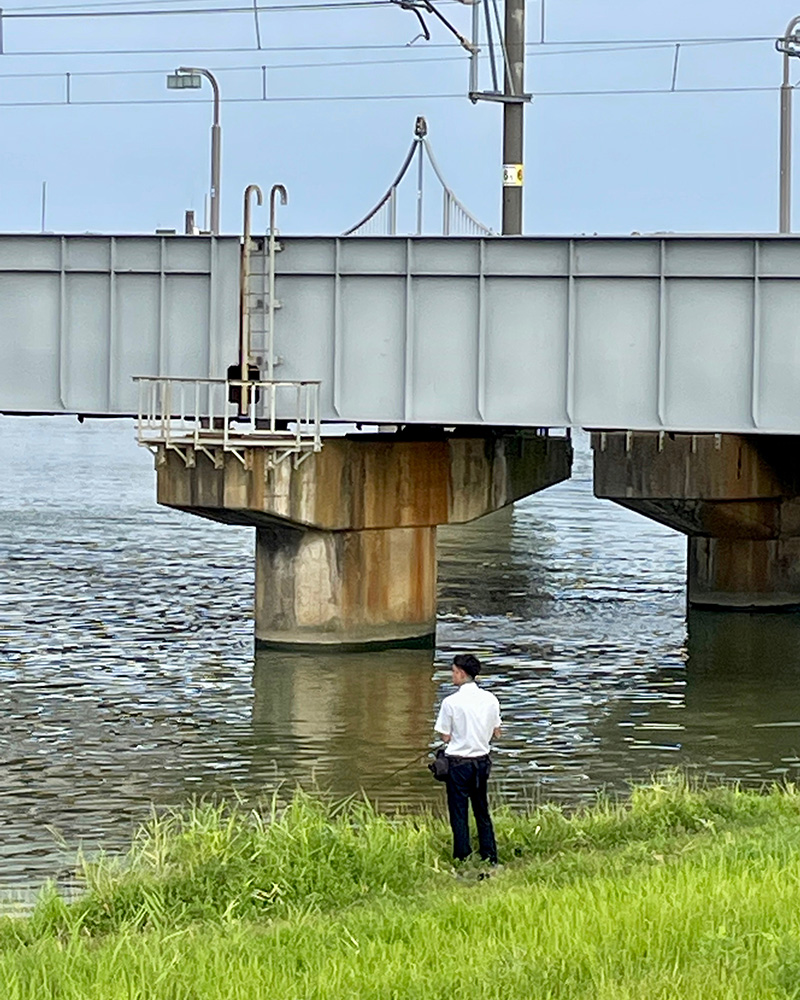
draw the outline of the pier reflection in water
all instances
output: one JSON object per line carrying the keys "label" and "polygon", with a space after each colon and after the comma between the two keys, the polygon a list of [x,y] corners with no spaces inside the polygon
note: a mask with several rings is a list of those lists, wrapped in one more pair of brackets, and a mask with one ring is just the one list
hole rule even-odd
{"label": "pier reflection in water", "polygon": [[495,791],[513,804],[537,797],[578,802],[605,785],[618,789],[667,765],[686,765],[703,774],[755,784],[797,774],[800,763],[800,616],[691,614],[684,611],[684,539],[657,525],[591,495],[591,455],[580,437],[574,479],[482,521],[440,531],[440,598],[436,651],[349,655],[252,653],[252,534],[156,507],[150,456],[132,447],[130,424],[0,419],[0,706],[0,889],[36,885],[68,863],[54,831],[70,846],[121,848],[151,805],[175,805],[197,794],[238,795],[246,800],[314,783],[344,796],[364,788],[385,808],[443,807],[443,792],[420,763],[398,771],[427,745],[440,698],[450,691],[449,663],[455,650],[473,651],[486,662],[485,682],[502,700],[506,730],[496,754]]}
{"label": "pier reflection in water", "polygon": [[764,780],[800,780],[800,614],[728,614],[717,612],[694,612],[689,615],[686,697],[683,715],[685,756],[699,772],[715,778],[738,778],[758,783]]}
{"label": "pier reflection in water", "polygon": [[280,748],[280,772],[291,780],[346,795],[363,788],[376,803],[394,806],[429,801],[432,782],[423,760],[431,740],[431,713],[438,689],[433,679],[433,656],[431,650],[389,650],[371,654],[257,652],[254,669],[253,739],[266,758],[274,758],[276,748]]}

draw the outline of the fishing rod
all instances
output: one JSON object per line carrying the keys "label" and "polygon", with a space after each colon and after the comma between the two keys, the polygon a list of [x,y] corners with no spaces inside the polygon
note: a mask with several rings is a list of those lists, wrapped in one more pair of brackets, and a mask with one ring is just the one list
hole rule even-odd
{"label": "fishing rod", "polygon": [[[393,777],[412,766],[426,756],[430,755],[436,748],[429,746],[410,760],[406,762],[387,775],[381,777],[380,781],[382,783]],[[360,790],[367,792],[378,787],[376,783],[371,785],[362,786]]]}

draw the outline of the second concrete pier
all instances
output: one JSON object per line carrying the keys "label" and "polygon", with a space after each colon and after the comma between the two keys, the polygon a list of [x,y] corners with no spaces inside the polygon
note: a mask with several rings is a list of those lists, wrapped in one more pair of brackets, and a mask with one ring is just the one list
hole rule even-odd
{"label": "second concrete pier", "polygon": [[800,439],[792,437],[766,437],[757,435],[606,432],[593,434],[596,496],[613,500],[688,535],[687,596],[689,606],[737,610],[800,607]]}

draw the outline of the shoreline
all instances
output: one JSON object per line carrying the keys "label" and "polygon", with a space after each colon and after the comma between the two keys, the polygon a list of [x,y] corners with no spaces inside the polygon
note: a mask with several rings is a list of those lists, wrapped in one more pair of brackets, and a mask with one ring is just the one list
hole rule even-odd
{"label": "shoreline", "polygon": [[454,997],[512,1000],[555,996],[607,1000],[703,996],[703,1000],[795,996],[800,977],[800,794],[792,784],[760,793],[725,786],[695,788],[681,774],[670,774],[633,789],[629,800],[616,804],[604,799],[569,816],[549,804],[522,815],[499,809],[496,824],[502,869],[495,871],[471,860],[456,869],[450,860],[447,822],[428,815],[385,818],[361,800],[338,803],[298,792],[286,810],[269,802],[261,813],[202,803],[154,819],[139,831],[127,856],[83,863],[86,894],[68,905],[53,889],[44,889],[32,916],[0,918],[0,995],[11,1000],[56,996],[61,1000],[174,1000],[236,1000],[255,997],[414,1000]]}

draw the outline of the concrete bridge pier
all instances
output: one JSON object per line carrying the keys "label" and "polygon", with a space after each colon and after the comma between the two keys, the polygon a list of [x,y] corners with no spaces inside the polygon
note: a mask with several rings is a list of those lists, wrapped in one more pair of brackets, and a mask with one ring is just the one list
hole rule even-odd
{"label": "concrete bridge pier", "polygon": [[256,529],[255,614],[256,644],[263,647],[288,648],[336,643],[344,647],[372,645],[434,646],[436,611],[436,527],[430,526],[375,529],[356,531],[326,531],[277,525]]}
{"label": "concrete bridge pier", "polygon": [[800,608],[800,438],[712,434],[604,432],[593,434],[595,495],[614,501],[685,533],[688,539],[687,600],[691,607],[738,610]]}
{"label": "concrete bridge pier", "polygon": [[688,598],[690,606],[722,609],[755,608],[787,608],[800,607],[800,538],[760,540],[735,538],[710,538],[690,537],[688,541]]}
{"label": "concrete bridge pier", "polygon": [[255,643],[261,647],[350,649],[377,646],[434,645],[436,608],[436,526],[471,521],[570,476],[572,453],[570,440],[534,432],[473,430],[449,434],[429,427],[397,434],[357,435],[325,439],[322,450],[296,465],[291,457],[273,464],[267,447],[241,447],[237,454],[185,451],[182,455],[160,446],[156,459],[158,500],[165,505],[227,523],[253,525],[256,529]]}

